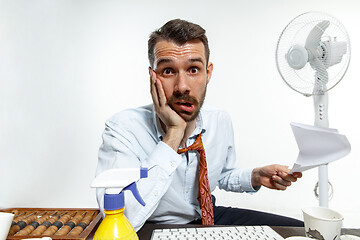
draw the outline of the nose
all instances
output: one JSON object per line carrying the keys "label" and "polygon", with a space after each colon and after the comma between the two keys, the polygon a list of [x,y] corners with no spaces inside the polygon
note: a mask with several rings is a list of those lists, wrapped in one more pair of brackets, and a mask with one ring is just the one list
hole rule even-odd
{"label": "nose", "polygon": [[189,81],[188,77],[185,72],[181,71],[177,74],[175,88],[174,90],[177,92],[181,92],[179,93],[184,94],[186,93],[189,94],[190,92],[190,88]]}

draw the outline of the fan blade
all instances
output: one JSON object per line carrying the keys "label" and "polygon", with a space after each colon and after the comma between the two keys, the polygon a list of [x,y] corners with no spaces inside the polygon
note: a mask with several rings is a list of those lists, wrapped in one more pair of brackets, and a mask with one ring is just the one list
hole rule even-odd
{"label": "fan blade", "polygon": [[312,61],[311,66],[312,66],[314,70],[316,70],[314,78],[315,78],[313,93],[315,95],[323,94],[323,93],[327,91],[327,89],[326,85],[328,82],[328,73],[326,69],[326,67],[322,61],[317,58],[316,58]]}
{"label": "fan blade", "polygon": [[311,50],[316,50],[319,45],[322,36],[327,27],[330,25],[330,21],[326,20],[324,20],[316,25],[310,32],[306,40],[305,47],[306,49]]}

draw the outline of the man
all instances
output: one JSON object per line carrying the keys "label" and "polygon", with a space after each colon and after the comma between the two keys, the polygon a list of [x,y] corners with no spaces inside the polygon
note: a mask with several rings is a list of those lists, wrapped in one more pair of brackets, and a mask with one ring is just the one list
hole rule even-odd
{"label": "man", "polygon": [[[103,137],[103,143],[99,151],[99,160],[96,175],[111,168],[148,167],[149,177],[138,181],[138,188],[146,204],[143,208],[130,194],[125,197],[125,213],[132,225],[138,231],[146,221],[161,223],[175,223],[179,224],[194,223],[232,225],[278,225],[303,226],[302,222],[294,219],[250,210],[216,206],[215,197],[210,195],[217,185],[220,189],[237,192],[256,192],[262,186],[283,191],[300,177],[301,173],[288,174],[288,167],[280,165],[273,165],[252,169],[240,169],[235,166],[236,161],[231,120],[226,112],[203,104],[207,88],[214,66],[209,60],[209,48],[204,29],[197,25],[186,21],[175,19],[167,23],[158,30],[152,33],[148,42],[150,88],[153,104],[120,112],[107,121]],[[98,205],[103,208],[103,190],[97,190]],[[195,150],[190,147],[197,146]]]}

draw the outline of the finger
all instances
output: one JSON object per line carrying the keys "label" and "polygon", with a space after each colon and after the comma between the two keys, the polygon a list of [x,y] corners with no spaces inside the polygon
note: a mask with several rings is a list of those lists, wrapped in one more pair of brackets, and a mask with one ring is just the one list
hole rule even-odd
{"label": "finger", "polygon": [[302,173],[301,172],[297,172],[290,174],[289,174],[290,170],[288,167],[289,166],[282,165],[278,165],[280,171],[281,171],[289,175],[290,175],[291,175],[295,178],[298,179],[296,178],[300,178],[302,177]]}
{"label": "finger", "polygon": [[287,181],[296,182],[297,180],[297,179],[293,174],[289,174],[284,172],[278,172],[278,175],[283,179]]}
{"label": "finger", "polygon": [[286,190],[287,188],[287,186],[285,186],[281,184],[280,184],[271,178],[271,187],[270,187],[271,189],[282,190]]}
{"label": "finger", "polygon": [[300,172],[296,172],[292,174],[293,176],[297,178],[301,178],[302,177],[302,173]]}
{"label": "finger", "polygon": [[277,190],[281,190],[284,191],[288,188],[287,187],[280,184],[275,183],[277,184],[275,184],[275,189]]}
{"label": "finger", "polygon": [[281,188],[285,187],[285,189],[292,184],[291,181],[284,180],[284,179],[276,175],[273,175],[272,178],[272,182],[273,180],[274,184],[281,185]]}
{"label": "finger", "polygon": [[282,190],[283,191],[287,189],[287,187],[277,183],[274,184],[276,190]]}
{"label": "finger", "polygon": [[156,82],[156,73],[152,70],[151,69],[149,70],[150,76],[150,89],[151,95],[155,108],[159,107],[159,99],[157,91]]}
{"label": "finger", "polygon": [[156,85],[157,93],[159,101],[159,105],[161,106],[165,106],[167,103],[166,97],[162,84],[160,80],[156,79]]}
{"label": "finger", "polygon": [[286,180],[290,181],[295,182],[299,179],[297,178],[301,178],[302,177],[302,173],[301,172],[297,172],[290,174],[282,172],[279,172],[279,176],[280,176]]}
{"label": "finger", "polygon": [[289,167],[285,165],[280,165],[276,164],[275,167],[276,165],[276,170],[282,172],[289,173],[290,171]]}
{"label": "finger", "polygon": [[150,84],[154,85],[156,81],[157,75],[156,77],[156,72],[150,68],[149,67],[150,82]]}

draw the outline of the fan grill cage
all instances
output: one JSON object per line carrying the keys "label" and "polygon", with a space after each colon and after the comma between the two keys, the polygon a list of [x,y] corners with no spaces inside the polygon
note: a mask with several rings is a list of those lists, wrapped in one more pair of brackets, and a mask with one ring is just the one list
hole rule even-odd
{"label": "fan grill cage", "polygon": [[348,35],[343,25],[336,19],[330,15],[319,12],[309,12],[300,15],[292,20],[284,29],[279,38],[276,51],[276,61],[278,70],[281,76],[288,86],[294,90],[307,96],[314,95],[315,75],[315,71],[308,62],[301,70],[296,70],[290,67],[285,57],[291,46],[298,44],[298,45],[305,46],[306,40],[311,30],[319,23],[325,20],[329,20],[330,24],[324,32],[320,41],[325,41],[329,39],[334,40],[334,37],[337,42],[346,42],[346,52],[339,63],[327,68],[328,77],[328,81],[326,85],[325,91],[332,89],[342,78],[347,70],[350,59],[350,43]]}

